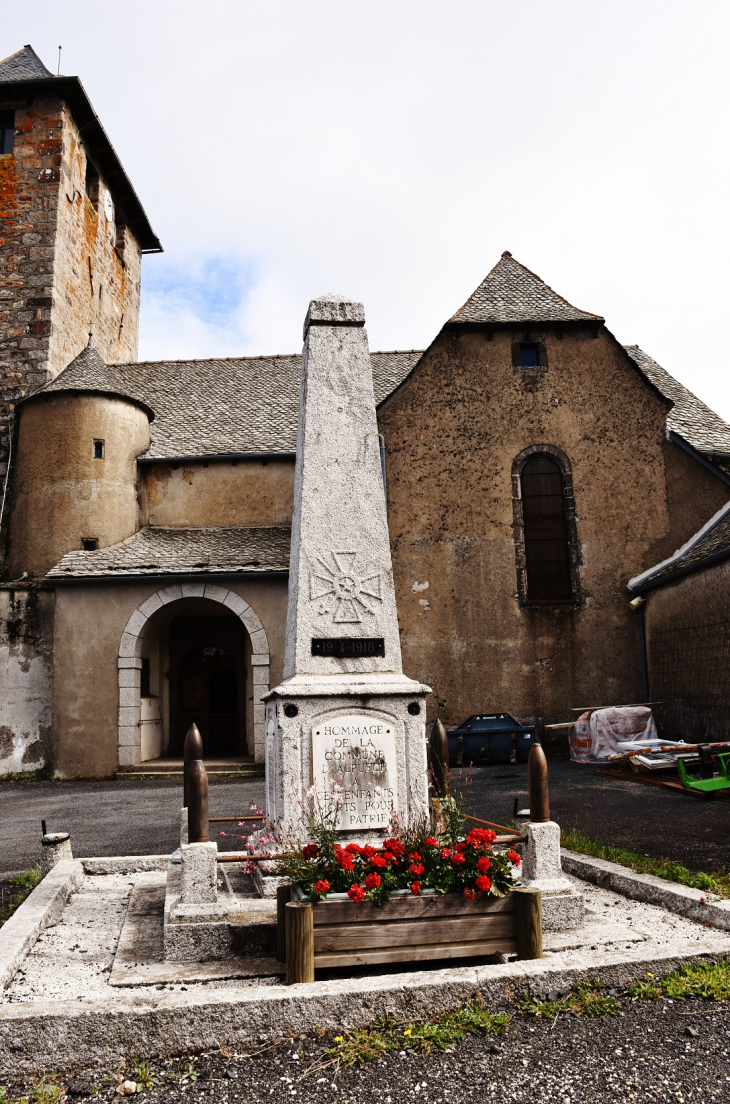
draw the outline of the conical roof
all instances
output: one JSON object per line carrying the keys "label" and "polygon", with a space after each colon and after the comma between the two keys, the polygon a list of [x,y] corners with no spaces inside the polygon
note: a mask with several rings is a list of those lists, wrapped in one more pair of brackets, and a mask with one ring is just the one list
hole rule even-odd
{"label": "conical roof", "polygon": [[549,287],[543,280],[516,260],[507,250],[482,283],[462,307],[450,319],[450,323],[497,323],[578,321],[582,320],[603,321],[601,316],[583,311],[573,306]]}
{"label": "conical roof", "polygon": [[23,48],[0,62],[0,83],[48,78],[53,76],[40,59],[30,45],[25,45]]}

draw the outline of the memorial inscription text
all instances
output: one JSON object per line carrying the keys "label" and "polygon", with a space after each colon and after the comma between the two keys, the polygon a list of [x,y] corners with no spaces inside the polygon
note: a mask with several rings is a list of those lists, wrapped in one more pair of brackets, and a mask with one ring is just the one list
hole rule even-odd
{"label": "memorial inscription text", "polygon": [[393,724],[372,716],[360,715],[341,715],[312,726],[313,781],[318,797],[325,808],[338,807],[337,827],[343,831],[387,829],[392,815],[397,809],[397,770],[395,730]]}

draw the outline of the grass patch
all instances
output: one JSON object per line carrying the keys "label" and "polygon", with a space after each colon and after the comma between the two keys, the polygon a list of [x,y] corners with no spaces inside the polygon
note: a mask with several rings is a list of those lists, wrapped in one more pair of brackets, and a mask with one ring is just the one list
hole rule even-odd
{"label": "grass patch", "polygon": [[730,961],[724,959],[717,963],[695,963],[685,964],[662,979],[657,979],[651,974],[647,974],[645,980],[638,981],[627,987],[626,994],[635,1000],[644,999],[656,999],[661,996],[676,1000],[691,998],[719,1001],[730,1000]]}
{"label": "grass patch", "polygon": [[393,1051],[399,1052],[414,1048],[428,1055],[435,1049],[445,1050],[460,1042],[468,1035],[484,1036],[504,1034],[511,1017],[507,1014],[492,1014],[479,1003],[472,1003],[461,1009],[439,1014],[425,1022],[411,1022],[390,1018],[379,1020],[364,1028],[355,1029],[342,1036],[336,1036],[324,1056],[325,1060],[344,1068],[359,1068],[371,1061],[376,1061]]}
{"label": "grass patch", "polygon": [[530,997],[524,999],[518,1006],[519,1014],[541,1018],[554,1019],[561,1014],[579,1017],[585,1016],[592,1017],[600,1015],[619,1015],[621,1011],[620,1003],[616,998],[603,992],[603,981],[595,980],[577,986],[575,991],[560,999],[543,1001]]}
{"label": "grass patch", "polygon": [[[0,887],[0,927],[6,922],[29,895],[32,890],[41,880],[40,870],[36,867],[15,875],[8,880],[8,885],[14,889],[7,895],[5,887]],[[9,904],[5,902],[9,896]]]}
{"label": "grass patch", "polygon": [[573,851],[620,864],[640,873],[645,873],[705,891],[720,898],[730,898],[730,874],[724,868],[714,873],[694,872],[682,865],[666,859],[648,857],[626,849],[606,845],[575,828],[561,834],[561,846]]}

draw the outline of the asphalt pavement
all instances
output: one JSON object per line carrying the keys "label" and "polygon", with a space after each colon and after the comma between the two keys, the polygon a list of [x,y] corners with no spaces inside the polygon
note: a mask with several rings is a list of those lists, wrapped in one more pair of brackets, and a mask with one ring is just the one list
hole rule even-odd
{"label": "asphalt pavement", "polygon": [[[75,856],[170,853],[176,846],[182,786],[178,780],[97,781],[33,781],[0,783],[0,875],[24,869],[40,859],[41,820],[46,818],[48,831],[70,831]],[[690,868],[711,871],[730,866],[730,803],[691,797],[684,794],[602,776],[595,767],[575,765],[566,758],[549,757],[551,815],[564,829],[577,828],[607,843],[683,863]],[[527,805],[527,777],[525,765],[483,766],[468,772],[454,769],[453,780],[464,788],[471,814],[502,824],[511,824],[515,796],[521,806]],[[239,816],[250,813],[250,802],[264,805],[264,778],[210,782],[210,816]],[[231,850],[240,847],[239,829],[234,824],[213,826],[220,849]]]}

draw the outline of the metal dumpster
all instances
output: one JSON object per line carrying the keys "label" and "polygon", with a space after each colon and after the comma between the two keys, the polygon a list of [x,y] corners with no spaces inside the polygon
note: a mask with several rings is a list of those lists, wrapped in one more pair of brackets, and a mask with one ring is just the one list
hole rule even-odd
{"label": "metal dumpster", "polygon": [[456,728],[448,732],[450,766],[462,766],[516,762],[526,763],[530,749],[537,740],[535,727],[521,725],[510,713],[474,714]]}

